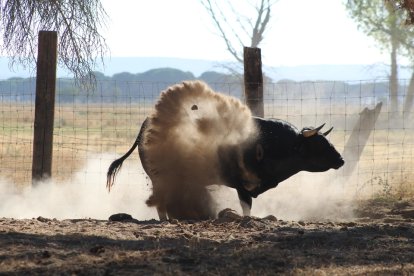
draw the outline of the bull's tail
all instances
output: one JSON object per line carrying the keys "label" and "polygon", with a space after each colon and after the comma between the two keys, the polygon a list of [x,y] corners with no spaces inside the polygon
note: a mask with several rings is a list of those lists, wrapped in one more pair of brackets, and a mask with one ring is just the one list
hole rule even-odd
{"label": "bull's tail", "polygon": [[138,147],[141,142],[144,131],[148,123],[148,117],[143,123],[141,127],[140,131],[134,143],[127,153],[125,154],[120,158],[112,162],[108,170],[107,175],[107,181],[106,186],[108,190],[109,192],[114,184],[115,178],[117,174],[120,170],[122,166],[123,161],[129,157],[134,150]]}

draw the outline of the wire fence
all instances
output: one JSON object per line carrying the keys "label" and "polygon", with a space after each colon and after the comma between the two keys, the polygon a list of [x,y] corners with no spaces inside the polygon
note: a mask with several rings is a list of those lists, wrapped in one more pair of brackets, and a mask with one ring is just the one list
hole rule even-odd
{"label": "wire fence", "polygon": [[[320,125],[334,126],[334,131],[328,136],[339,152],[346,152],[347,148],[359,154],[346,156],[346,162],[356,166],[351,170],[342,169],[332,176],[346,178],[346,184],[354,194],[374,196],[378,193],[406,195],[412,192],[414,179],[413,162],[414,127],[413,114],[401,112],[406,99],[408,82],[400,80],[398,103],[401,111],[391,111],[389,96],[390,87],[387,81],[374,81],[344,82],[329,81],[313,82],[290,82],[266,83],[264,90],[265,117],[282,119],[290,122],[299,128]],[[142,122],[151,111],[161,91],[168,87],[171,83],[160,82],[98,81],[96,89],[90,92],[81,91],[71,80],[59,79],[57,85],[52,176],[58,181],[71,178],[75,172],[94,173],[98,175],[106,174],[107,166],[115,157],[125,153],[133,143]],[[18,186],[30,185],[31,181],[32,150],[34,111],[35,79],[11,79],[0,82],[0,177]],[[210,83],[211,87],[217,91],[234,96],[243,100],[243,88],[241,83]],[[381,103],[382,107],[378,117],[370,130],[359,121],[365,109],[371,110]],[[102,160],[101,165],[96,167],[94,172],[85,171],[85,164],[89,158],[97,156]],[[351,137],[356,135],[358,142],[350,144]],[[136,178],[132,174],[131,183]],[[134,153],[133,158],[139,158]]]}

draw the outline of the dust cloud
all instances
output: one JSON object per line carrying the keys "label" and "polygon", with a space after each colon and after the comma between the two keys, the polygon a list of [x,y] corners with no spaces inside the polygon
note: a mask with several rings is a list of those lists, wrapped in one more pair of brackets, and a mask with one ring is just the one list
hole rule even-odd
{"label": "dust cloud", "polygon": [[[276,187],[258,196],[258,198],[253,198],[253,203],[251,212],[251,216],[262,217],[273,215],[278,219],[293,221],[303,220],[308,221],[346,221],[354,219],[353,209],[355,208],[354,197],[336,170],[322,173],[315,173],[301,172],[282,182]],[[210,190],[217,202],[217,209],[230,208],[241,214],[242,212],[238,198],[235,190],[224,186],[213,186]]]}
{"label": "dust cloud", "polygon": [[[156,113],[152,115],[149,130],[144,137],[144,146],[151,176],[154,186],[150,182],[143,171],[139,160],[130,159],[126,160],[123,168],[117,176],[116,184],[110,194],[106,189],[106,171],[116,156],[98,155],[89,159],[84,169],[73,176],[71,181],[60,183],[49,181],[17,192],[7,180],[0,180],[0,217],[29,218],[41,216],[60,219],[69,218],[85,218],[106,219],[114,213],[128,213],[140,220],[158,218],[157,210],[146,206],[146,199],[149,206],[159,207],[176,218],[199,218],[214,217],[222,208],[231,208],[242,213],[235,189],[211,184],[221,184],[218,169],[217,151],[220,146],[238,145],[250,138],[256,133],[249,109],[238,100],[215,92],[203,83],[197,82],[189,82],[174,86],[164,93],[156,106]],[[260,217],[272,215],[285,220],[346,220],[352,218],[352,200],[348,198],[346,186],[337,175],[341,172],[331,170],[323,173],[300,173],[279,184],[276,188],[266,192],[253,201],[252,215]]]}
{"label": "dust cloud", "polygon": [[145,205],[145,199],[149,196],[151,188],[138,160],[131,160],[126,164],[124,170],[119,173],[117,180],[118,184],[110,194],[106,189],[106,171],[111,162],[115,159],[115,155],[97,155],[88,159],[82,170],[74,174],[71,180],[59,183],[52,180],[39,183],[35,187],[29,186],[21,190],[17,190],[14,185],[5,179],[0,179],[0,217],[7,217],[19,219],[42,217],[62,219],[90,218],[99,219],[107,219],[111,215],[117,213],[129,213],[134,217],[144,220],[158,217],[155,210]]}
{"label": "dust cloud", "polygon": [[[117,157],[113,155],[96,155],[88,160],[84,168],[73,176],[72,180],[60,183],[49,181],[41,183],[34,187],[28,187],[22,190],[17,190],[13,184],[4,179],[0,179],[0,217],[6,217],[20,219],[42,217],[62,219],[90,218],[99,219],[107,219],[111,215],[117,213],[127,213],[140,220],[159,219],[155,208],[147,207],[145,201],[151,193],[152,186],[142,169],[140,161],[135,159],[126,161],[117,177],[117,184],[109,194],[106,188],[106,170],[111,162]],[[289,220],[316,220],[320,221],[329,220],[340,221],[353,219],[353,201],[348,195],[347,188],[337,175],[336,170],[323,173],[300,173],[281,183],[275,188],[268,191],[253,200],[252,216],[261,217],[274,214],[278,219]],[[225,186],[213,185],[208,188],[215,203],[215,207],[217,211],[227,208],[231,208],[242,214],[236,190]]]}
{"label": "dust cloud", "polygon": [[[224,145],[239,145],[244,141],[251,139],[256,131],[252,123],[250,110],[238,100],[215,92],[201,82],[189,82],[182,85],[173,86],[163,93],[156,106],[156,112],[153,116],[153,122],[148,133],[144,147],[148,157],[149,164],[153,165],[156,171],[154,189],[154,207],[173,202],[175,217],[193,217],[192,211],[199,214],[207,209],[207,214],[211,212],[210,207],[214,213],[224,208],[231,208],[241,213],[241,207],[235,190],[222,186],[215,185],[208,188],[212,196],[205,190],[206,186],[220,183],[216,153],[219,147]],[[258,199],[253,200],[252,215],[261,217],[273,214],[279,218],[289,220],[306,220],[310,219],[327,220],[344,220],[352,218],[352,200],[346,200],[346,187],[338,176],[341,172],[331,170],[323,173],[300,173],[281,183],[277,188],[260,195]]]}
{"label": "dust cloud", "polygon": [[195,81],[184,82],[184,83],[172,86],[162,93],[160,98],[155,107],[155,112],[151,116],[149,125],[145,132],[143,145],[150,175],[153,182],[153,193],[147,202],[149,206],[155,206],[160,210],[167,213],[170,218],[191,218],[196,219],[214,217],[215,213],[213,200],[206,189],[208,185],[221,183],[219,167],[218,151],[222,147],[236,146],[240,148],[242,144],[253,137],[256,133],[250,110],[237,99],[215,92],[203,82]]}

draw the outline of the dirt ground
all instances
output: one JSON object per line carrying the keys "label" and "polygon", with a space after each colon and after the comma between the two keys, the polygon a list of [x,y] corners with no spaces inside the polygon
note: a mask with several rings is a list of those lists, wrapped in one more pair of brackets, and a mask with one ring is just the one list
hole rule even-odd
{"label": "dirt ground", "polygon": [[229,210],[221,212],[218,219],[207,221],[174,221],[168,222],[146,221],[117,217],[110,220],[79,219],[67,220],[58,220],[39,217],[25,220],[6,218],[0,219],[0,275],[184,275],[258,275],[281,274],[304,275],[372,275],[403,275],[414,274],[414,201],[371,200],[362,202],[355,211],[356,219],[347,222],[317,221],[283,221],[271,216],[265,218],[241,217]]}

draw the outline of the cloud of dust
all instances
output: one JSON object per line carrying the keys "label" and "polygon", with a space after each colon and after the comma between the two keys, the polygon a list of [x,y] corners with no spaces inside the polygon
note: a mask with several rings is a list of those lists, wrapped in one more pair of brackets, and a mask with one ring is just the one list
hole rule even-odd
{"label": "cloud of dust", "polygon": [[[126,160],[110,194],[106,189],[106,171],[115,157],[106,155],[98,155],[89,159],[84,169],[74,175],[70,181],[58,183],[52,180],[20,191],[15,190],[10,182],[0,179],[0,217],[29,218],[41,216],[60,219],[69,218],[84,218],[107,219],[110,215],[121,212],[128,213],[140,220],[158,218],[155,208],[147,207],[145,202],[152,193],[155,206],[166,205],[175,217],[191,217],[196,214],[230,208],[242,213],[236,190],[223,186],[210,187],[211,197],[205,186],[221,182],[218,176],[217,151],[219,146],[237,144],[251,137],[255,133],[250,111],[239,101],[234,98],[215,93],[202,84],[195,82],[191,84],[174,86],[168,93],[164,93],[156,107],[156,113],[153,117],[150,130],[144,137],[146,154],[149,164],[156,173],[152,178],[154,185],[153,189],[138,160]],[[331,170],[323,173],[308,173],[302,172],[281,183],[275,188],[266,192],[253,200],[252,215],[260,217],[272,215],[285,220],[344,220],[351,219],[353,206],[345,184],[341,182],[340,171]],[[207,210],[208,205],[215,210]],[[215,201],[218,205],[211,204]]]}
{"label": "cloud of dust", "polygon": [[220,183],[218,158],[217,154],[220,147],[242,144],[256,133],[250,110],[237,99],[212,91],[205,83],[194,81],[173,86],[163,93],[155,107],[155,112],[151,117],[150,124],[144,135],[144,147],[146,159],[153,182],[153,192],[149,204],[166,211],[171,218],[206,218],[214,216],[213,201],[206,189],[206,186]]}
{"label": "cloud of dust", "polygon": [[[219,147],[225,145],[237,145],[253,136],[256,132],[252,123],[250,110],[239,101],[231,97],[216,93],[206,86],[198,82],[190,82],[185,84],[173,86],[163,93],[157,105],[152,124],[146,137],[145,147],[148,162],[157,172],[153,178],[154,188],[155,206],[166,205],[169,213],[176,217],[194,217],[193,211],[200,214],[209,206],[213,209],[206,212],[216,212],[224,208],[231,208],[241,213],[241,207],[235,190],[224,186],[214,186],[210,189],[212,196],[204,188],[209,185],[219,183],[217,158],[216,154]],[[270,190],[253,200],[252,215],[261,217],[272,214],[281,219],[292,220],[344,220],[352,218],[352,201],[347,198],[345,185],[340,182],[339,171],[332,171],[321,173],[308,173],[302,172],[279,184],[277,188]],[[175,209],[171,210],[171,204]]]}
{"label": "cloud of dust", "polygon": [[115,156],[106,154],[93,156],[87,160],[85,167],[80,171],[74,174],[71,180],[61,183],[51,180],[39,183],[35,187],[30,186],[18,191],[13,184],[5,179],[0,179],[0,217],[10,217],[20,219],[27,218],[42,217],[62,219],[90,218],[99,219],[107,219],[111,215],[117,213],[127,213],[140,220],[144,220],[158,217],[154,208],[147,207],[145,201],[150,193],[150,186],[143,171],[139,160],[128,160],[117,177],[117,184],[109,194],[106,188],[106,171]]}
{"label": "cloud of dust", "polygon": [[[17,190],[13,184],[4,179],[0,179],[0,217],[8,217],[20,219],[40,216],[61,219],[91,218],[98,219],[106,219],[111,215],[117,213],[127,213],[140,220],[158,218],[155,208],[148,207],[145,203],[151,192],[151,184],[143,171],[139,160],[127,160],[117,176],[116,184],[109,194],[106,188],[106,171],[115,156],[111,155],[96,155],[88,160],[85,167],[74,175],[70,181],[59,183],[52,181],[43,182],[34,187],[28,187],[22,190]],[[253,200],[252,216],[260,217],[274,214],[278,219],[289,220],[352,220],[353,201],[346,186],[337,175],[337,171],[331,171],[322,173],[308,173],[302,172],[281,183],[277,187],[266,192]],[[231,208],[242,214],[236,190],[225,186],[214,185],[208,188],[216,204],[216,212],[225,208]]]}
{"label": "cloud of dust", "polygon": [[[253,199],[251,216],[264,217],[270,215],[274,215],[279,219],[296,221],[301,220],[326,221],[345,221],[354,219],[353,210],[355,206],[352,191],[346,185],[340,175],[340,171],[329,170],[331,171],[320,173],[315,173],[301,172],[282,182],[275,188],[269,190]],[[218,209],[231,208],[235,210],[241,214],[242,212],[236,191],[230,188],[221,186],[214,186],[211,190],[215,198],[217,198]]]}

